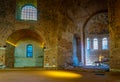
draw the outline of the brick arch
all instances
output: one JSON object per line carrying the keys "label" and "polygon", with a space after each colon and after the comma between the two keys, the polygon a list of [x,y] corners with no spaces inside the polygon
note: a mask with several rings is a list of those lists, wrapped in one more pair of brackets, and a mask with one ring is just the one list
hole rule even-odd
{"label": "brick arch", "polygon": [[6,42],[11,44],[16,45],[18,41],[26,39],[30,39],[40,42],[41,45],[43,42],[44,42],[40,35],[35,31],[34,30],[26,29],[22,29],[18,30],[14,32],[8,37]]}
{"label": "brick arch", "polygon": [[87,24],[91,19],[91,18],[100,13],[108,12],[108,10],[106,8],[105,10],[101,10],[94,13],[88,18],[87,19],[84,24],[82,28],[82,33],[83,33],[81,37],[82,41],[81,43],[82,45],[82,61],[85,66],[86,61],[85,63],[85,29]]}
{"label": "brick arch", "polygon": [[44,42],[41,36],[40,37],[40,33],[39,35],[36,31],[28,29],[21,29],[19,30],[18,30],[14,32],[7,38],[6,45],[6,50],[5,59],[5,63],[6,67],[10,68],[14,68],[14,62],[15,58],[14,55],[15,47],[19,41],[30,40],[36,41],[36,42],[40,43],[41,47],[44,48]]}

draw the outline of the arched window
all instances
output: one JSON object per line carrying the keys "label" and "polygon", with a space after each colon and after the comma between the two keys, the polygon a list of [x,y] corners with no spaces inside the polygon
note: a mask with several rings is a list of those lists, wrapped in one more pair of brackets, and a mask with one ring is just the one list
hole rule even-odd
{"label": "arched window", "polygon": [[91,39],[87,38],[87,49],[90,49],[90,40]]}
{"label": "arched window", "polygon": [[98,48],[98,40],[99,39],[95,38],[93,40],[93,49],[97,50]]}
{"label": "arched window", "polygon": [[37,20],[37,10],[34,6],[28,5],[27,5],[23,7],[22,10],[21,15],[21,19],[26,20]]}
{"label": "arched window", "polygon": [[28,44],[26,49],[27,51],[26,56],[29,57],[33,57],[33,46],[30,44]]}
{"label": "arched window", "polygon": [[103,51],[104,49],[108,49],[108,42],[107,38],[103,38],[102,41],[102,47]]}

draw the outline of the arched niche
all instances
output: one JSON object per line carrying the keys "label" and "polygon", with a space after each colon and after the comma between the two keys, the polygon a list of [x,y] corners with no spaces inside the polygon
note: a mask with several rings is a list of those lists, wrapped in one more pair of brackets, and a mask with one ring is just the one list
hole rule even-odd
{"label": "arched niche", "polygon": [[[12,33],[8,38],[6,42],[6,47],[5,62],[6,66],[11,68],[16,67],[43,67],[43,66],[44,51],[43,50],[44,44],[43,40],[39,34],[36,34],[38,33],[34,31],[29,29],[20,29],[22,30],[18,30]],[[28,44],[32,44],[33,46],[33,55],[35,55],[31,58],[27,58],[26,55],[26,47]]]}
{"label": "arched niche", "polygon": [[[107,50],[102,50],[102,40],[104,37],[108,38],[108,42],[109,40],[109,36],[108,21],[108,15],[107,11],[100,11],[102,12],[98,12],[94,14],[89,18],[88,19],[85,23],[83,30],[83,44],[84,48],[83,46],[84,56],[84,64],[88,66],[89,65],[93,65],[91,66],[95,65],[95,62],[97,62],[101,59],[99,59],[102,55],[103,59],[109,59],[109,49]],[[96,50],[92,47],[94,46],[93,43],[95,41],[93,41],[96,37],[98,41],[98,49]],[[90,48],[87,49],[87,40],[89,37],[90,44]]]}
{"label": "arched niche", "polygon": [[74,34],[72,43],[73,47],[73,66],[81,66],[81,40],[79,35],[78,34]]}

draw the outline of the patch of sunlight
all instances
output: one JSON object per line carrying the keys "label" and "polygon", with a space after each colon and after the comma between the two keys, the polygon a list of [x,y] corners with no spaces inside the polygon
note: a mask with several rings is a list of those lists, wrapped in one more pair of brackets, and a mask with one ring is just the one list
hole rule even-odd
{"label": "patch of sunlight", "polygon": [[76,73],[63,71],[44,71],[43,74],[51,77],[64,78],[79,78],[83,76],[81,75]]}
{"label": "patch of sunlight", "polygon": [[12,45],[15,46],[17,46],[15,44],[9,41],[6,41],[7,43]]}

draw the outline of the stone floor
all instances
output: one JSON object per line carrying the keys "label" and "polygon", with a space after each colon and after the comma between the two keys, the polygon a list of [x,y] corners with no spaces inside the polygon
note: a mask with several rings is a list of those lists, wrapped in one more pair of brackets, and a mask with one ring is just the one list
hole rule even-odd
{"label": "stone floor", "polygon": [[120,72],[112,73],[114,72],[81,72],[77,70],[78,71],[58,70],[0,70],[0,82],[120,82]]}

